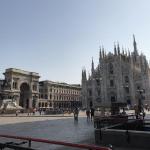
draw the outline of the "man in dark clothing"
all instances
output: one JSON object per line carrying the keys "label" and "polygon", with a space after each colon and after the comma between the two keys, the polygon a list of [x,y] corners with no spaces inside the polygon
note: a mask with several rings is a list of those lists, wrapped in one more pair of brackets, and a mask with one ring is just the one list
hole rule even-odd
{"label": "man in dark clothing", "polygon": [[91,122],[94,118],[94,112],[95,112],[94,108],[91,108]]}
{"label": "man in dark clothing", "polygon": [[90,110],[88,108],[86,111],[87,121],[90,120]]}

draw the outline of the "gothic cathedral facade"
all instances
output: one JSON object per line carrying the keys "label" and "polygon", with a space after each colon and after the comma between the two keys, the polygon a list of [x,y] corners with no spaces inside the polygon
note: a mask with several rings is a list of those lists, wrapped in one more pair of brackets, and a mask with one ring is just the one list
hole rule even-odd
{"label": "gothic cathedral facade", "polygon": [[84,68],[82,71],[82,104],[84,108],[97,107],[110,107],[113,102],[124,103],[131,106],[137,105],[138,103],[139,96],[141,96],[141,90],[142,92],[142,100],[143,104],[148,105],[150,105],[150,68],[147,60],[145,55],[141,54],[139,54],[137,47],[137,43],[136,43],[134,35],[133,36],[133,48],[134,48],[133,52],[128,51],[124,50],[125,49],[120,50],[119,44],[115,45],[114,46],[114,53],[109,52],[107,55],[105,49],[100,47],[99,62],[96,68],[94,67],[94,63],[92,58],[91,73],[87,78],[86,74],[86,70]]}

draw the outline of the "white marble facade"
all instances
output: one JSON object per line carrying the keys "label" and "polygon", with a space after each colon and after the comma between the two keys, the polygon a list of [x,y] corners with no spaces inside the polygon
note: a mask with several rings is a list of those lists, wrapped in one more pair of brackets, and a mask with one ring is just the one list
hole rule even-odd
{"label": "white marble facade", "polygon": [[106,52],[103,47],[101,49],[100,47],[99,62],[97,66],[98,67],[94,67],[94,63],[92,59],[91,72],[91,74],[87,77],[86,73],[86,69],[82,69],[82,104],[84,108],[87,108],[92,106],[95,107],[110,107],[112,102],[117,102],[126,103],[129,105],[133,106],[137,104],[140,94],[139,96],[139,91],[142,91],[142,100],[143,104],[147,104],[150,105],[150,70],[148,62],[145,55],[141,53],[140,55],[137,48],[136,40],[135,42],[135,38],[133,35],[133,53],[128,50],[122,49],[121,51],[119,44],[115,45],[114,46],[114,53],[110,52],[106,54]]}

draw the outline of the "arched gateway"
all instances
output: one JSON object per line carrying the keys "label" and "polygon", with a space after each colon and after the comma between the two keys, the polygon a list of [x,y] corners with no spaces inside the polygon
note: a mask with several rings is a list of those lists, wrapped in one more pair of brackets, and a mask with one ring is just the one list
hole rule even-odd
{"label": "arched gateway", "polygon": [[8,68],[10,69],[6,69],[5,74],[4,72],[6,82],[10,85],[8,90],[8,95],[9,97],[13,97],[14,102],[15,101],[21,106],[26,109],[31,108],[33,108],[37,106],[38,104],[39,86],[39,77],[40,77],[38,73],[25,71],[23,70],[12,68]]}
{"label": "arched gateway", "polygon": [[20,87],[20,96],[19,105],[23,107],[24,108],[28,109],[29,108],[29,104],[30,94],[31,93],[29,85],[26,83],[22,83]]}

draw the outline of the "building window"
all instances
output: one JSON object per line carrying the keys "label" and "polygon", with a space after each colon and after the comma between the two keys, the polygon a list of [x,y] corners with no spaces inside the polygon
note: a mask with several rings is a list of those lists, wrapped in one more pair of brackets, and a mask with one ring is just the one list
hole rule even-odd
{"label": "building window", "polygon": [[114,85],[114,80],[110,80],[110,87],[113,87]]}
{"label": "building window", "polygon": [[47,107],[47,103],[45,103],[45,107]]}
{"label": "building window", "polygon": [[48,97],[46,93],[45,95],[45,99],[48,99]]}
{"label": "building window", "polygon": [[34,84],[32,88],[34,90],[32,91],[37,91],[37,85]]}
{"label": "building window", "polygon": [[140,90],[140,86],[137,86],[137,90]]}
{"label": "building window", "polygon": [[44,107],[44,102],[42,102],[42,107]]}
{"label": "building window", "polygon": [[89,90],[89,96],[92,96],[92,90]]}
{"label": "building window", "polygon": [[17,82],[13,82],[13,89],[17,89]]}
{"label": "building window", "polygon": [[99,97],[100,95],[100,90],[97,90],[97,93]]}
{"label": "building window", "polygon": [[111,62],[109,65],[109,73],[112,74],[114,73],[113,68],[113,64]]}
{"label": "building window", "polygon": [[128,95],[129,92],[129,87],[125,87],[125,90]]}
{"label": "building window", "polygon": [[116,97],[115,96],[111,96],[111,102],[116,102]]}
{"label": "building window", "polygon": [[125,76],[125,83],[129,83],[129,77],[127,76]]}
{"label": "building window", "polygon": [[100,84],[100,80],[96,80],[97,85],[99,86]]}

